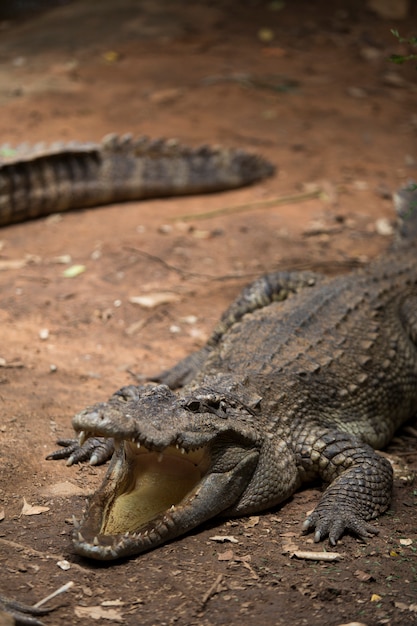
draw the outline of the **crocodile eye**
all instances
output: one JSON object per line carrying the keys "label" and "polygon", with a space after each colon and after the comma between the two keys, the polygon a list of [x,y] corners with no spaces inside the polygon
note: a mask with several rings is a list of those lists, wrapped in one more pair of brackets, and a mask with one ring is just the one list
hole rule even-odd
{"label": "crocodile eye", "polygon": [[201,407],[201,403],[199,401],[195,400],[191,400],[186,404],[185,408],[190,411],[193,412],[199,412]]}
{"label": "crocodile eye", "polygon": [[137,401],[139,398],[139,388],[134,385],[128,385],[123,387],[113,394],[120,402],[126,402]]}

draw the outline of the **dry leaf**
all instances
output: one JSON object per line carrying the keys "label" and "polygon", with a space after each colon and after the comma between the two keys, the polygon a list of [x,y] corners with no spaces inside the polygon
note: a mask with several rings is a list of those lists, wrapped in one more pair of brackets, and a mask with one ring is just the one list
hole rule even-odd
{"label": "dry leaf", "polygon": [[221,561],[230,561],[234,559],[234,555],[233,550],[230,549],[218,554],[218,560]]}
{"label": "dry leaf", "polygon": [[298,545],[295,543],[290,539],[285,539],[282,544],[282,553],[285,554],[289,554],[292,556],[298,549]]}
{"label": "dry leaf", "polygon": [[370,582],[375,581],[375,578],[370,574],[364,571],[360,570],[357,570],[353,573],[355,577],[362,582]]}
{"label": "dry leaf", "polygon": [[245,528],[252,528],[259,524],[260,518],[259,516],[251,516],[244,524]]}
{"label": "dry leaf", "polygon": [[373,602],[377,602],[383,599],[382,598],[380,595],[379,595],[375,593],[371,595],[370,601]]}
{"label": "dry leaf", "polygon": [[217,535],[209,538],[210,540],[221,543],[229,542],[234,543],[238,543],[238,540],[233,536],[225,536]]}
{"label": "dry leaf", "polygon": [[400,545],[404,546],[408,546],[412,545],[413,541],[411,538],[404,538],[399,540]]}
{"label": "dry leaf", "polygon": [[154,292],[138,296],[134,296],[129,298],[129,302],[133,304],[137,304],[145,308],[154,308],[162,304],[177,302],[179,299],[178,295],[171,292]]}
{"label": "dry leaf", "polygon": [[37,505],[32,505],[27,502],[25,498],[23,498],[23,506],[21,511],[21,515],[29,516],[34,515],[38,515],[42,513],[46,512],[50,510],[50,508],[48,507]]}
{"label": "dry leaf", "polygon": [[93,606],[87,607],[79,606],[75,606],[74,611],[76,616],[81,619],[93,619],[97,620],[101,619],[118,622],[123,622],[123,618],[120,612],[115,609],[107,609],[107,610],[100,606]]}

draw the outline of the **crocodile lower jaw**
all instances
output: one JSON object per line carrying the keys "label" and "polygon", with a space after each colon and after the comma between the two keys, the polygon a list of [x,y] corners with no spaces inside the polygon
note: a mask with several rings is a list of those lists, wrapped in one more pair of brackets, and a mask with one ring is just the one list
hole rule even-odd
{"label": "crocodile lower jaw", "polygon": [[80,525],[76,524],[73,541],[76,551],[84,556],[101,560],[113,559],[144,551],[162,543],[179,534],[177,528],[178,523],[176,518],[181,516],[182,511],[191,508],[201,482],[210,465],[209,446],[188,451],[174,446],[169,446],[161,451],[154,451],[134,442],[122,441],[117,444],[117,448],[111,464],[101,487],[90,500],[85,516]]}

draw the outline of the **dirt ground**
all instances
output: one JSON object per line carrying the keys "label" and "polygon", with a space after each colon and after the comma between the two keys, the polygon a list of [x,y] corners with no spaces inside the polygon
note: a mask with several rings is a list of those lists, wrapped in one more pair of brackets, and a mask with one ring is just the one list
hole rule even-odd
{"label": "dirt ground", "polygon": [[[174,136],[188,144],[217,143],[258,151],[278,165],[277,176],[250,188],[207,196],[148,201],[75,212],[1,229],[0,236],[0,499],[5,518],[0,522],[0,589],[8,595],[33,604],[70,580],[75,583],[69,592],[50,604],[59,608],[42,619],[46,625],[120,622],[127,625],[315,624],[417,624],[417,489],[404,469],[396,480],[392,509],[377,522],[381,533],[367,544],[347,535],[338,545],[340,560],[328,564],[290,558],[295,545],[300,550],[318,549],[309,536],[300,536],[301,521],[318,500],[319,489],[307,488],[277,510],[247,519],[213,521],[190,535],[137,558],[108,565],[93,564],[74,555],[70,539],[72,513],[79,517],[86,497],[98,484],[105,469],[43,460],[59,436],[71,436],[71,416],[82,407],[107,397],[117,388],[132,381],[130,372],[154,374],[203,344],[219,315],[245,283],[268,269],[309,268],[330,273],[344,272],[384,251],[389,244],[394,215],[391,193],[417,174],[417,93],[415,64],[393,66],[387,55],[404,51],[389,30],[396,27],[407,38],[417,13],[404,22],[384,21],[363,8],[363,2],[276,2],[156,1],[84,2],[80,0],[23,21],[0,22],[0,138],[9,144],[59,140],[96,140],[108,132]],[[411,423],[388,449],[417,471],[416,426]],[[162,291],[177,295],[177,300],[148,310],[130,302],[130,297]],[[319,197],[260,207],[258,202],[320,189]],[[65,268],[83,264],[85,271],[73,278],[64,277]],[[216,535],[234,536],[236,543],[219,543],[210,539]],[[224,213],[200,219],[198,214],[219,209]],[[247,209],[233,214],[229,209],[242,204]],[[42,509],[22,509],[24,501]]]}

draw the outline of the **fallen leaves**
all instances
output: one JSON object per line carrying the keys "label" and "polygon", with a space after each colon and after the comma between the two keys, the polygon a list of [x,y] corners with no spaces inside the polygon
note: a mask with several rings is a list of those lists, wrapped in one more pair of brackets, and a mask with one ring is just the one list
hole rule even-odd
{"label": "fallen leaves", "polygon": [[23,498],[23,506],[21,511],[21,515],[28,516],[37,515],[41,514],[50,510],[50,508],[48,507],[37,505],[32,505],[27,502],[25,498]]}
{"label": "fallen leaves", "polygon": [[234,560],[234,553],[232,549],[230,549],[218,554],[217,559],[218,557],[218,561],[229,561]]}
{"label": "fallen leaves", "polygon": [[402,602],[394,602],[394,606],[399,609],[402,610],[408,610],[408,611],[417,613],[417,604],[414,603],[414,604],[407,605],[406,603]]}
{"label": "fallen leaves", "polygon": [[235,555],[232,549],[230,549],[218,554],[218,561],[222,561],[231,562],[238,564],[242,564],[250,573],[253,579],[258,580],[259,576],[258,575],[253,568],[250,563],[251,559],[250,555],[239,556]]}
{"label": "fallen leaves", "polygon": [[100,620],[100,619],[122,623],[124,621],[121,613],[117,609],[109,608],[111,609],[106,609],[99,605],[86,607],[82,606],[74,606],[74,612],[77,617],[81,619],[89,619]]}
{"label": "fallen leaves", "polygon": [[361,582],[374,582],[375,578],[369,573],[361,570],[356,570],[353,575]]}
{"label": "fallen leaves", "polygon": [[410,538],[403,538],[399,540],[400,545],[405,546],[410,546],[413,544],[413,540]]}

